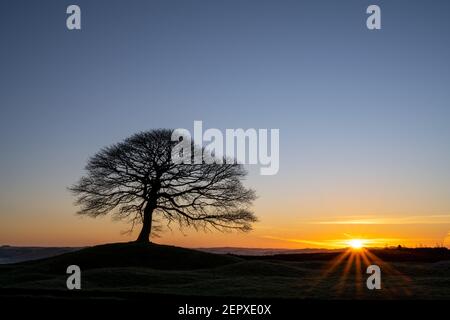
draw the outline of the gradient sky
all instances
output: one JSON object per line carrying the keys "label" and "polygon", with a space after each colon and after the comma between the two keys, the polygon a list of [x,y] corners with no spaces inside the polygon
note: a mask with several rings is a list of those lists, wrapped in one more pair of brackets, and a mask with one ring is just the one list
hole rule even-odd
{"label": "gradient sky", "polygon": [[[362,0],[326,1],[263,1],[210,0],[148,1],[9,1],[0,2],[0,244],[23,245],[82,245],[135,239],[120,233],[128,227],[107,217],[96,219],[78,217],[70,193],[65,189],[81,176],[87,159],[102,147],[118,141],[140,130],[163,127],[192,129],[194,120],[202,120],[205,128],[280,128],[280,170],[277,176],[259,176],[257,168],[251,168],[246,184],[256,189],[259,197],[253,209],[260,220],[251,234],[223,234],[173,230],[163,233],[158,242],[195,247],[228,246],[263,247],[332,247],[341,245],[343,240],[355,237],[369,239],[373,245],[397,244],[420,245],[450,244],[450,44],[450,1],[366,1]],[[66,6],[77,3],[82,9],[82,31],[68,31],[65,26]],[[382,31],[369,31],[365,26],[366,7],[376,3],[382,8]]]}

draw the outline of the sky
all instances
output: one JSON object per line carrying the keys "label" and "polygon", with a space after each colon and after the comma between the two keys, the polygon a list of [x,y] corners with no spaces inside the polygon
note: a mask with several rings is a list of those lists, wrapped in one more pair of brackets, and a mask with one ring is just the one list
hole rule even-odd
{"label": "sky", "polygon": [[[192,130],[194,120],[202,120],[204,128],[276,128],[280,130],[280,169],[276,176],[262,176],[251,166],[245,185],[255,189],[259,197],[252,208],[260,220],[249,234],[198,232],[173,228],[162,233],[156,242],[191,247],[235,246],[277,248],[338,247],[351,238],[365,238],[367,245],[450,246],[450,90],[449,1],[371,1],[359,0],[327,1],[249,0],[81,1],[34,1],[8,0],[0,4],[0,245],[76,246],[132,240],[137,236],[122,234],[130,227],[107,216],[95,219],[77,216],[73,197],[67,189],[83,175],[85,162],[102,147],[119,141],[136,132],[156,128],[184,128]],[[66,7],[71,4],[79,4],[82,14],[82,30],[70,31],[66,28]],[[372,3],[381,7],[382,30],[373,31],[366,29],[366,9]]]}

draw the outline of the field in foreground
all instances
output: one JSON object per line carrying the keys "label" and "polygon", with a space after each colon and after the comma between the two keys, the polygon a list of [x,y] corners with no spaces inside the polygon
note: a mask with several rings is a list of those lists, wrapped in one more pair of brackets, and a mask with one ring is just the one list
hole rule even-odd
{"label": "field in foreground", "polygon": [[[41,295],[57,297],[66,295],[67,266],[73,264],[80,266],[82,273],[82,289],[80,293],[85,297],[132,298],[139,295],[159,294],[189,296],[306,299],[450,299],[450,252],[446,249],[395,249],[361,250],[323,253],[287,254],[268,256],[244,256],[222,255],[175,247],[152,244],[120,243],[92,247],[44,259],[0,266],[0,296],[22,295],[26,296]],[[366,286],[366,268],[368,264],[378,264],[381,268],[382,290],[368,290]]]}

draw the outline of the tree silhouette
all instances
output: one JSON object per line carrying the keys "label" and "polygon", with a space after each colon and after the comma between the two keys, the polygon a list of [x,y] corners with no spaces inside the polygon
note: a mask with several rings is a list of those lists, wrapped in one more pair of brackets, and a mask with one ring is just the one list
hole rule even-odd
{"label": "tree silhouette", "polygon": [[[199,164],[176,164],[172,159],[172,150],[177,141],[171,140],[173,130],[165,129],[158,129],[135,134],[121,142],[104,148],[89,159],[85,168],[87,172],[76,184],[69,188],[76,197],[76,204],[81,207],[77,214],[95,217],[112,213],[115,218],[128,220],[132,225],[132,230],[136,223],[142,223],[142,228],[136,242],[149,242],[154,216],[166,220],[168,224],[178,222],[180,227],[189,226],[208,229],[212,227],[219,230],[235,229],[246,231],[251,230],[251,223],[256,221],[256,217],[248,209],[255,198],[254,191],[244,187],[241,181],[247,173],[241,164],[208,164],[203,161]],[[192,150],[199,147],[192,145]]]}

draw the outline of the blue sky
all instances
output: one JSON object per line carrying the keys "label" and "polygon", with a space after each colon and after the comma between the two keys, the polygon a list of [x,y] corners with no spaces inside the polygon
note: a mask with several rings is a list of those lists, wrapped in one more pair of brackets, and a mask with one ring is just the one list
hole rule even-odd
{"label": "blue sky", "polygon": [[[50,212],[46,206],[57,199],[69,214],[76,211],[65,188],[79,178],[87,158],[103,146],[116,142],[137,131],[163,127],[192,129],[193,120],[202,120],[206,128],[280,128],[280,173],[273,177],[261,177],[252,169],[248,183],[256,188],[260,197],[257,209],[268,205],[286,208],[283,214],[286,219],[321,214],[346,214],[345,204],[332,212],[323,203],[335,204],[334,199],[366,199],[360,206],[349,205],[348,212],[366,214],[448,214],[450,209],[450,152],[449,61],[450,3],[446,1],[258,1],[3,1],[0,5],[0,151],[0,219],[14,225],[17,217],[26,218],[31,208],[39,207],[44,212]],[[82,9],[82,31],[68,31],[65,26],[65,8],[74,2]],[[378,4],[382,10],[382,31],[368,31],[365,24],[365,10],[369,4]],[[270,222],[274,215],[261,209],[263,218]]]}

